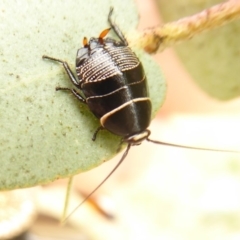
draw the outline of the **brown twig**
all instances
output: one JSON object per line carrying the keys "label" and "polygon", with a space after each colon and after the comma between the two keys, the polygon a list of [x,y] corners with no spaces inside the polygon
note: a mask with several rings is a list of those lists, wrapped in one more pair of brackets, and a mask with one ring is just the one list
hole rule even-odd
{"label": "brown twig", "polygon": [[177,42],[189,39],[201,32],[218,27],[231,21],[240,18],[240,0],[228,0],[228,1],[214,6],[199,13],[192,16],[187,17],[174,22],[168,23],[162,26],[155,28],[148,29],[131,35],[128,39],[131,45],[133,45],[142,48],[149,53],[153,53],[164,50],[164,49],[177,43]]}

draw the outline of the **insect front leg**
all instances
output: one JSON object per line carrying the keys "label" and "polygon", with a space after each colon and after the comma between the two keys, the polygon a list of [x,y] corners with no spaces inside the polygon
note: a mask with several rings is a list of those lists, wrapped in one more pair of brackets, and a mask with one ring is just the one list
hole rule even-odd
{"label": "insect front leg", "polygon": [[[64,61],[56,58],[51,57],[44,55],[43,54],[42,58],[47,59],[61,63],[62,63],[63,66],[65,70],[68,75],[69,78],[74,85],[78,88],[79,88],[79,83],[75,77],[67,62]],[[81,102],[86,104],[86,99],[79,94],[75,89],[73,89],[62,87],[56,87],[57,92],[59,90],[71,91],[74,96]]]}
{"label": "insect front leg", "polygon": [[65,70],[68,75],[69,78],[74,85],[78,88],[80,87],[78,80],[77,80],[69,66],[67,62],[64,61],[53,57],[48,57],[50,56],[43,55],[42,57],[43,59],[47,59],[57,62],[62,63],[63,66]]}
{"label": "insect front leg", "polygon": [[124,45],[127,46],[128,46],[128,43],[122,32],[117,25],[113,22],[112,17],[113,7],[111,7],[110,10],[108,17],[108,21],[111,27],[115,33],[119,38]]}

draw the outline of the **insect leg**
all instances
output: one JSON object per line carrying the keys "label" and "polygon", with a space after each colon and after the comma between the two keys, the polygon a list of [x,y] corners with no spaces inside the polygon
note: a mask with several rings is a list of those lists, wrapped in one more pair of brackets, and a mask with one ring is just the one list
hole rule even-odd
{"label": "insect leg", "polygon": [[112,21],[112,17],[113,7],[111,7],[110,10],[108,17],[108,21],[111,27],[117,36],[118,36],[122,43],[126,46],[128,46],[128,43],[122,32],[116,24]]}
{"label": "insect leg", "polygon": [[100,130],[104,130],[104,128],[105,127],[102,126],[98,127],[96,131],[94,133],[92,139],[92,141],[95,141],[98,133]]}
{"label": "insect leg", "polygon": [[56,91],[62,90],[67,91],[73,92],[72,93],[80,102],[81,100],[81,102],[86,104],[86,99],[81,96],[75,89],[66,88],[62,87],[56,87]]}
{"label": "insect leg", "polygon": [[55,58],[44,55],[43,54],[42,58],[47,59],[61,63],[62,63],[63,66],[65,70],[68,75],[69,78],[74,85],[78,88],[80,87],[78,80],[77,80],[69,66],[68,63],[62,60]]}

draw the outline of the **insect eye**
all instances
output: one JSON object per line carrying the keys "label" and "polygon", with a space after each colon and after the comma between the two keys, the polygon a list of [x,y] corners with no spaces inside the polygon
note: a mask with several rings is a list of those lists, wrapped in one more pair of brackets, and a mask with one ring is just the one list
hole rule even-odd
{"label": "insect eye", "polygon": [[83,64],[83,62],[86,61],[84,60],[88,58],[89,54],[89,49],[85,47],[83,47],[79,49],[77,53],[76,64],[79,65]]}

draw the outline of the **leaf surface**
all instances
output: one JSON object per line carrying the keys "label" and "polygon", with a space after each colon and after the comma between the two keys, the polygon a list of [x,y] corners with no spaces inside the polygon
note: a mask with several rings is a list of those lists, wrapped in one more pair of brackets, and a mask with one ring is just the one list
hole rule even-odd
{"label": "leaf surface", "polygon": [[[95,118],[88,108],[78,101],[68,93],[55,91],[56,86],[72,87],[70,82],[61,64],[55,63],[41,59],[43,54],[66,60],[74,71],[75,56],[78,48],[82,47],[82,37],[98,37],[102,30],[108,28],[107,17],[110,7],[114,7],[113,17],[124,33],[136,28],[138,20],[137,13],[133,2],[127,0],[115,1],[105,0],[100,2],[92,1],[46,1],[15,1],[11,0],[2,2],[0,6],[0,29],[1,33],[0,44],[1,81],[0,94],[0,125],[1,129],[0,140],[0,190],[33,186],[49,182],[59,178],[67,177],[93,168],[114,156],[119,145],[120,138],[106,131],[101,131],[96,141],[92,142],[92,135],[99,125],[99,120]],[[136,52],[143,63],[148,79],[154,114],[163,102],[165,97],[166,86],[159,67],[150,57],[143,53]]]}

